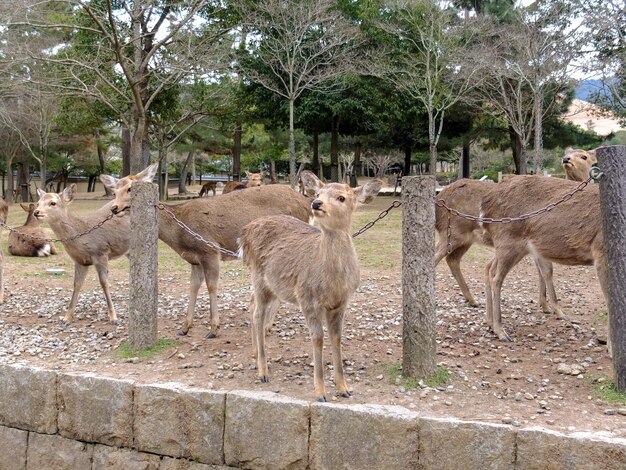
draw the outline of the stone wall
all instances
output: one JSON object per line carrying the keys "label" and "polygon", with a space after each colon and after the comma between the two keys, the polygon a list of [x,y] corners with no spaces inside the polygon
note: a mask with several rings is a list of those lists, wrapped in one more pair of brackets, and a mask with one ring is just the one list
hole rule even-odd
{"label": "stone wall", "polygon": [[240,468],[261,469],[462,469],[626,469],[626,439],[613,439],[591,434],[566,435],[540,429],[517,429],[509,426],[423,417],[402,407],[387,406],[311,403],[284,397],[268,392],[225,392],[185,387],[179,384],[140,384],[130,381],[99,377],[91,374],[62,373],[20,366],[0,366],[0,470],[117,469],[191,470]]}

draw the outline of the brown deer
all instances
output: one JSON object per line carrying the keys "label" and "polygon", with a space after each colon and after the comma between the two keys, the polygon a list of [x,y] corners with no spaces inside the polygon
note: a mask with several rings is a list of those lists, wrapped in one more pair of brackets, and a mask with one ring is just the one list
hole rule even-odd
{"label": "brown deer", "polygon": [[597,163],[596,149],[587,151],[580,149],[574,149],[569,147],[565,149],[564,155],[562,158],[562,165],[566,174],[566,179],[576,181],[585,181],[589,176],[589,172],[593,165]]}
{"label": "brown deer", "polygon": [[112,201],[92,213],[79,217],[69,212],[68,207],[75,197],[76,185],[71,183],[62,193],[48,193],[38,188],[39,201],[33,214],[38,220],[47,222],[55,233],[57,238],[61,239],[67,253],[74,262],[74,277],[73,290],[70,304],[62,321],[66,324],[72,321],[79,294],[85,279],[89,266],[94,265],[107,302],[109,322],[117,325],[117,316],[111,299],[108,278],[108,260],[123,256],[128,251],[130,230],[129,217],[119,215],[105,222],[99,227],[93,230],[89,230],[105,220],[111,213]]}
{"label": "brown deer", "polygon": [[10,254],[14,256],[35,257],[45,257],[57,253],[56,248],[50,238],[48,231],[42,227],[40,221],[33,214],[37,205],[31,203],[29,204],[20,204],[21,208],[28,213],[25,223],[21,226],[10,232],[8,240],[8,250]]}
{"label": "brown deer", "polygon": [[262,186],[263,182],[263,173],[245,173],[248,179],[247,184],[239,181],[230,181],[225,183],[223,189],[222,194],[226,194],[237,190],[249,188]]}
{"label": "brown deer", "polygon": [[[4,293],[3,272],[3,264],[4,259],[3,255],[3,251],[4,250],[0,249],[0,303],[4,303],[5,291]],[[9,206],[3,199],[0,199],[0,224],[5,224],[7,219]]]}
{"label": "brown deer", "polygon": [[[546,213],[524,220],[507,223],[495,223],[483,224],[484,229],[492,241],[495,249],[495,256],[485,267],[486,285],[486,301],[487,323],[501,340],[510,340],[501,323],[501,288],[506,275],[526,254],[535,254],[548,261],[569,265],[594,265],[605,297],[607,296],[607,279],[598,185],[590,185]],[[481,216],[494,218],[511,217],[531,212],[546,207],[549,203],[558,201],[576,189],[578,183],[570,181],[539,176],[514,176],[506,179],[488,191],[481,201]],[[544,278],[550,278],[552,273],[544,272]]]}
{"label": "brown deer", "polygon": [[[187,334],[192,325],[198,291],[204,279],[210,298],[210,331],[207,338],[216,338],[219,327],[219,316],[217,306],[217,295],[220,265],[220,260],[231,260],[236,258],[222,253],[193,237],[174,220],[173,215],[206,240],[232,252],[237,252],[239,247],[237,241],[240,236],[241,230],[246,224],[261,216],[283,214],[290,215],[307,222],[312,216],[310,208],[310,200],[299,194],[286,185],[272,185],[247,189],[215,198],[199,198],[173,205],[163,205],[163,210],[158,211],[159,223],[159,238],[167,244],[186,261],[191,265],[191,276],[188,311],[180,333]],[[105,178],[105,183],[115,193],[115,198],[110,209],[117,213],[130,207],[130,192],[133,181],[151,181],[156,173],[157,164],[150,166],[138,174],[119,179],[109,176]]]}
{"label": "brown deer", "polygon": [[216,194],[217,182],[215,181],[209,181],[203,185],[199,193],[199,197],[203,197],[205,195],[209,196],[208,195],[209,191],[212,191],[214,197]]}
{"label": "brown deer", "polygon": [[252,337],[259,377],[262,382],[268,382],[268,371],[265,350],[265,332],[278,308],[280,300],[299,305],[306,319],[314,351],[314,377],[315,393],[320,401],[326,401],[323,373],[322,351],[323,345],[323,323],[327,328],[332,350],[335,380],[339,395],[350,397],[344,375],[341,354],[341,337],[343,317],[350,297],[359,285],[359,265],[350,231],[353,214],[358,203],[368,203],[377,195],[382,185],[379,179],[354,189],[345,184],[335,183],[324,185],[310,172],[303,172],[305,185],[316,188],[316,197],[311,204],[319,229],[292,217],[284,216],[263,217],[252,222],[243,229],[241,240],[243,259],[250,270],[254,289]]}
{"label": "brown deer", "polygon": [[[436,211],[436,221],[435,225],[438,236],[435,259],[436,266],[444,257],[451,272],[469,305],[477,307],[478,303],[474,298],[465,280],[460,267],[461,259],[474,243],[493,247],[493,243],[487,233],[483,231],[479,223],[450,213],[445,207],[438,204],[434,207]],[[477,216],[479,212],[481,198],[496,185],[492,182],[466,179],[460,179],[445,187],[437,196],[437,201],[443,203],[449,207],[462,213]],[[566,317],[558,303],[552,279],[552,264],[535,257],[539,275],[539,306],[544,313],[554,312],[560,318]],[[543,264],[543,271],[549,274],[548,279],[543,278],[539,263]],[[549,303],[546,297],[547,293],[549,297]],[[448,229],[450,234],[448,238]]]}

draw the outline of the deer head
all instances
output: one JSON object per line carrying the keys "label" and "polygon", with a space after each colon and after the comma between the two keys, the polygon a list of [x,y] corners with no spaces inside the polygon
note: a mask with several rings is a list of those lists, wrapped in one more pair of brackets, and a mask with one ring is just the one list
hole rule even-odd
{"label": "deer head", "polygon": [[120,179],[107,175],[101,175],[100,178],[104,185],[112,191],[115,196],[111,211],[114,213],[118,213],[130,208],[131,192],[131,186],[134,181],[142,181],[151,182],[154,178],[156,174],[158,166],[158,162],[149,166],[138,174],[124,177]]}

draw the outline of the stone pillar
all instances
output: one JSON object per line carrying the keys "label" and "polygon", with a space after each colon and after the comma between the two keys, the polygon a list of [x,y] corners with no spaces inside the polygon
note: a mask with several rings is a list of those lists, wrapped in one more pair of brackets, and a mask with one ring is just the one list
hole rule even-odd
{"label": "stone pillar", "polygon": [[131,226],[131,233],[129,255],[130,264],[129,285],[129,319],[128,323],[129,345],[132,350],[144,349],[155,345],[157,340],[158,282],[157,278],[158,256],[157,248],[158,236],[158,221],[156,204],[158,203],[158,186],[152,183],[136,181],[132,183],[130,216]]}
{"label": "stone pillar", "polygon": [[609,312],[609,333],[612,345],[613,364],[616,389],[622,392],[626,392],[626,145],[602,147],[597,150],[598,165],[604,175],[600,180],[600,200],[603,226],[604,246],[607,263],[607,300]]}
{"label": "stone pillar", "polygon": [[435,299],[435,183],[435,176],[419,176],[417,177],[406,177],[402,179],[403,235],[403,273],[402,277],[403,299],[403,375],[407,377],[423,378],[433,374],[436,368],[435,356],[436,324]]}

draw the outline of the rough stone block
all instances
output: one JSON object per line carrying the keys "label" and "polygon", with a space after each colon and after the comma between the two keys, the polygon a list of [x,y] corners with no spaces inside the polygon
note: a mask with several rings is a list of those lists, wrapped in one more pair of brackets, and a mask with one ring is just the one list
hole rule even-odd
{"label": "rough stone block", "polygon": [[42,433],[53,434],[57,432],[57,418],[56,387],[57,373],[46,370],[15,365],[0,365],[0,425]]}
{"label": "rough stone block", "polygon": [[0,426],[0,470],[24,470],[26,467],[26,459],[28,432],[16,429]]}
{"label": "rough stone block", "polygon": [[226,425],[224,437],[224,449],[226,465],[255,469],[287,469],[294,470],[308,467],[308,443],[310,408],[307,402],[279,396],[269,392],[254,392],[238,391],[227,394],[226,403]]}
{"label": "rough stone block", "polygon": [[420,418],[419,423],[419,468],[426,469],[457,470],[461,468],[500,469],[512,469],[515,461],[515,432],[510,426],[485,423],[465,422],[454,419]]}
{"label": "rough stone block", "polygon": [[184,387],[179,384],[164,384],[162,385],[138,385],[135,389],[134,419],[135,445],[138,450],[174,457],[182,457],[203,463],[219,465],[223,463],[223,442],[225,393]]}
{"label": "rough stone block", "polygon": [[312,469],[399,469],[410,469],[416,467],[418,458],[418,415],[402,407],[369,405],[349,405],[319,404],[311,405],[311,425],[310,452]]}
{"label": "rough stone block", "polygon": [[177,459],[168,457],[164,457],[161,462],[159,470],[236,470],[236,468],[222,465],[211,465],[203,464],[183,459]]}
{"label": "rough stone block", "polygon": [[517,469],[561,469],[568,470],[572,469],[599,470],[626,469],[626,439],[603,438],[597,434],[577,434],[569,436],[556,432],[540,429],[524,429],[517,432]]}
{"label": "rough stone block", "polygon": [[27,461],[27,470],[57,470],[80,469],[90,469],[93,455],[93,445],[73,440],[67,439],[57,435],[47,435],[35,433],[30,433],[28,442]]}
{"label": "rough stone block", "polygon": [[115,470],[119,469],[130,470],[160,470],[160,456],[148,454],[127,449],[123,449],[101,445],[95,445],[93,457],[93,470],[103,470],[108,469]]}
{"label": "rough stone block", "polygon": [[133,421],[133,382],[108,378],[98,377],[92,374],[59,374],[58,379],[58,396],[59,406],[58,423],[59,433],[63,436],[89,442],[95,442],[117,447],[132,447],[133,441],[132,431]]}

